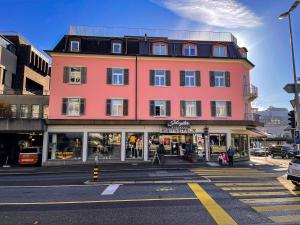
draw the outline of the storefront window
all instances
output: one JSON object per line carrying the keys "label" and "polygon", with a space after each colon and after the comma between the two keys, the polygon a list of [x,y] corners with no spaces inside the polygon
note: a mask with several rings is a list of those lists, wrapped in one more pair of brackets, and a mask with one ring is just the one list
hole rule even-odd
{"label": "storefront window", "polygon": [[97,156],[101,159],[120,159],[121,149],[121,133],[89,133],[88,136],[88,159],[95,160],[96,155]]}
{"label": "storefront window", "polygon": [[157,150],[158,147],[160,143],[160,133],[149,133],[148,136],[148,159],[153,159],[154,155]]}
{"label": "storefront window", "polygon": [[83,134],[81,133],[49,133],[48,159],[65,159],[63,160],[72,159],[81,159],[82,149],[82,140]]}
{"label": "storefront window", "polygon": [[249,155],[248,146],[248,135],[238,134],[232,134],[231,138],[232,142],[232,146],[236,149],[235,153],[235,157],[239,158],[248,156]]}
{"label": "storefront window", "polygon": [[144,134],[142,133],[126,133],[126,159],[143,159],[144,143]]}
{"label": "storefront window", "polygon": [[218,133],[220,134],[209,134],[210,152],[210,154],[218,154],[224,152],[226,152],[227,149],[226,144],[226,134]]}

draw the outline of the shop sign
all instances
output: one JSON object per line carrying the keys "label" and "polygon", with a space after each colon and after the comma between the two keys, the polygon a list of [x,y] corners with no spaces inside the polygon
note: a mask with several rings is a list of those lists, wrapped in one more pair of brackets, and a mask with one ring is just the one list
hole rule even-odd
{"label": "shop sign", "polygon": [[169,121],[167,124],[168,129],[169,128],[173,128],[186,129],[190,128],[190,122],[185,120],[186,121],[175,120],[171,120],[173,121]]}
{"label": "shop sign", "polygon": [[201,133],[202,131],[198,129],[186,128],[162,128],[161,133],[167,133],[182,134],[194,134]]}

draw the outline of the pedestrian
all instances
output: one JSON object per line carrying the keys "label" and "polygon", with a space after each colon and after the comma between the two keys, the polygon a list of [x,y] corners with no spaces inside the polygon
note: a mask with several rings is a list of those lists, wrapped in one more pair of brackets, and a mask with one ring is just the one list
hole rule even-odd
{"label": "pedestrian", "polygon": [[227,154],[229,161],[229,166],[233,167],[233,159],[235,151],[232,146],[229,146],[228,151],[227,149]]}
{"label": "pedestrian", "polygon": [[222,153],[222,159],[223,165],[227,165],[228,163],[228,158],[227,153]]}
{"label": "pedestrian", "polygon": [[160,143],[157,149],[157,153],[159,158],[159,160],[161,163],[162,165],[164,163],[164,159],[165,149],[163,144],[161,143]]}
{"label": "pedestrian", "polygon": [[223,162],[223,157],[221,153],[220,153],[218,157],[219,165],[221,166]]}

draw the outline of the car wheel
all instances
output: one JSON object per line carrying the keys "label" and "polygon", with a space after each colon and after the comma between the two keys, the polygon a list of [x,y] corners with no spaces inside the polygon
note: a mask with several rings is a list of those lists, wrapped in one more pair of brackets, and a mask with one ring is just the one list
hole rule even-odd
{"label": "car wheel", "polygon": [[300,183],[296,181],[292,181],[292,182],[295,186],[300,187]]}

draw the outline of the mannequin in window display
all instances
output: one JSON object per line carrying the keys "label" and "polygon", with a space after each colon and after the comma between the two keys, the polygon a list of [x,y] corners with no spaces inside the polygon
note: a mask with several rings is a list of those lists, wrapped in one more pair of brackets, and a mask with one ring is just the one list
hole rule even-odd
{"label": "mannequin in window display", "polygon": [[143,145],[143,140],[138,138],[136,143],[137,155],[136,157],[142,157]]}
{"label": "mannequin in window display", "polygon": [[129,138],[129,146],[131,153],[131,157],[134,158],[135,158],[136,152],[135,154],[136,148],[135,149],[136,143],[136,137],[135,135],[131,135]]}

